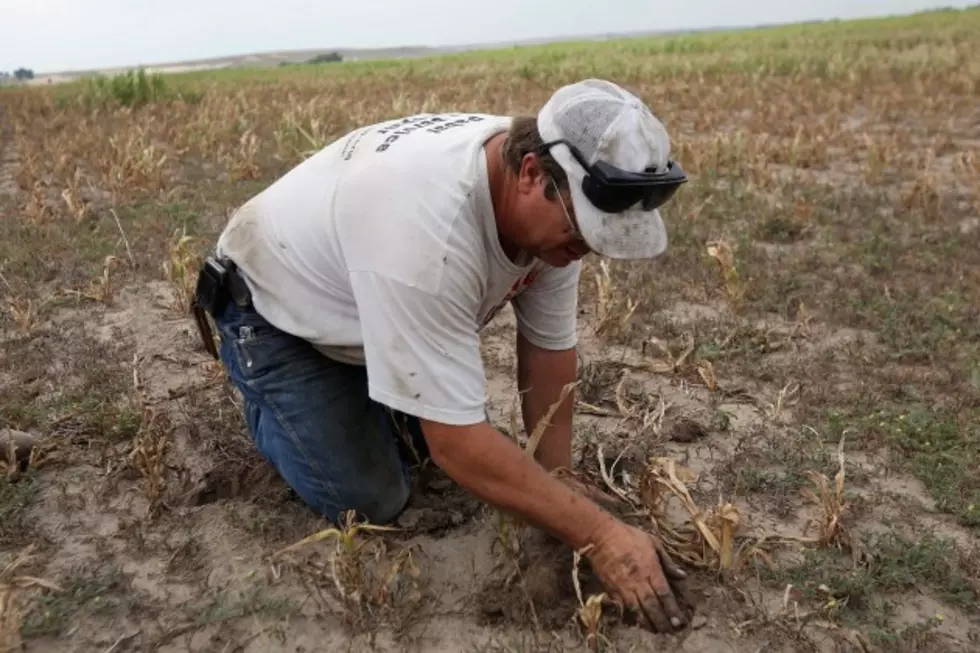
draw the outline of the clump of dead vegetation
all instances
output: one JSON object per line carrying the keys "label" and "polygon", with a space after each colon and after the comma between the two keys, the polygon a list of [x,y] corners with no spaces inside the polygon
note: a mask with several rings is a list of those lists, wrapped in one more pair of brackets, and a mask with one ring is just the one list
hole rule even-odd
{"label": "clump of dead vegetation", "polygon": [[[334,589],[349,625],[360,629],[369,628],[392,617],[397,607],[412,612],[422,599],[419,568],[411,547],[400,547],[394,551],[390,551],[390,543],[376,534],[398,531],[395,527],[380,526],[358,521],[355,511],[347,511],[341,515],[340,524],[319,531],[272,554],[269,559],[274,565],[298,569],[321,587],[330,586]],[[322,542],[333,542],[328,548],[312,546]]]}
{"label": "clump of dead vegetation", "polygon": [[139,428],[127,460],[139,471],[143,481],[143,492],[147,502],[147,516],[151,518],[157,515],[164,506],[163,502],[168,489],[168,467],[167,456],[170,443],[171,427],[169,419],[165,412],[151,403],[146,394],[144,380],[139,367],[140,360],[134,356],[133,365],[133,385],[140,412]]}
{"label": "clump of dead vegetation", "polygon": [[57,593],[65,592],[57,584],[30,574],[29,570],[36,561],[37,556],[32,545],[6,560],[0,559],[1,564],[0,569],[0,653],[13,653],[20,650],[23,643],[20,637],[20,631],[27,608],[25,597],[28,590],[43,589]]}

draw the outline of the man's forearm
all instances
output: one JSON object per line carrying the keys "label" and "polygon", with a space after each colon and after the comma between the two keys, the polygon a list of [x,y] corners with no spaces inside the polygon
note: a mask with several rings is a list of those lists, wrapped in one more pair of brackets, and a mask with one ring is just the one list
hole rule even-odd
{"label": "man's forearm", "polygon": [[423,421],[422,425],[434,462],[458,483],[481,499],[503,511],[515,515],[527,524],[549,533],[575,549],[580,549],[592,542],[596,535],[606,528],[612,517],[586,498],[570,489],[527,455],[512,441],[485,422],[471,427],[449,427]]}
{"label": "man's forearm", "polygon": [[[530,435],[554,403],[558,400],[565,385],[577,379],[577,359],[575,349],[559,351],[548,351],[535,347],[518,333],[517,343],[518,365],[518,387],[522,395],[522,411],[526,431]],[[572,392],[556,411],[535,453],[536,460],[550,472],[558,467],[572,468],[572,423],[575,392]]]}

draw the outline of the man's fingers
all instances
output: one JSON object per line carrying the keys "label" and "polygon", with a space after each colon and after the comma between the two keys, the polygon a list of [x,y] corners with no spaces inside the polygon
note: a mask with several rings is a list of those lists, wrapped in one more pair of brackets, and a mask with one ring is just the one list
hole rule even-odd
{"label": "man's fingers", "polygon": [[666,633],[672,630],[671,624],[667,616],[664,611],[656,592],[651,592],[640,599],[640,605],[641,611],[649,620],[657,632]]}
{"label": "man's fingers", "polygon": [[631,606],[630,611],[635,618],[638,626],[646,630],[656,632],[656,630],[650,620],[646,615],[644,610],[641,605],[637,604],[635,606]]}
{"label": "man's fingers", "polygon": [[687,578],[687,574],[680,566],[675,563],[665,549],[662,543],[657,541],[655,546],[660,559],[661,565],[666,575],[673,580],[683,580]]}
{"label": "man's fingers", "polygon": [[676,629],[687,626],[687,619],[684,613],[680,608],[672,592],[668,589],[659,589],[655,587],[656,594],[672,627]]}

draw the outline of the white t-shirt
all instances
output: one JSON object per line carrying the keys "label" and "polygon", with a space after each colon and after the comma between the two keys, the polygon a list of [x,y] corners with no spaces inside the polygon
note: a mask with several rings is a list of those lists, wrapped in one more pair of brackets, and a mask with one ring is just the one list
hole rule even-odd
{"label": "white t-shirt", "polygon": [[499,244],[489,189],[483,143],[510,126],[510,118],[480,114],[423,114],[360,128],[343,137],[298,165],[235,212],[219,239],[217,251],[236,262],[251,289],[256,310],[277,328],[312,342],[323,354],[342,362],[366,365],[371,398],[398,411],[458,426],[484,420],[485,380],[478,334],[502,306],[512,300],[519,330],[533,343],[546,349],[566,349],[575,346],[578,285],[581,262],[557,269],[527,257],[511,263]]}

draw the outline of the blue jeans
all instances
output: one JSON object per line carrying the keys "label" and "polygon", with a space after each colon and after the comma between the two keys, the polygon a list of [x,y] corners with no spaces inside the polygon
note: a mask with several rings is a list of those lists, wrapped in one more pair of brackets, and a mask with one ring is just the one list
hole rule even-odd
{"label": "blue jeans", "polygon": [[214,318],[221,335],[220,358],[243,397],[245,422],[256,447],[304,502],[336,524],[342,511],[354,510],[358,517],[379,525],[393,521],[409,500],[412,469],[429,457],[418,419],[389,409],[368,397],[366,368],[330,360],[306,341],[277,329],[251,308],[242,310],[231,301],[223,314]]}

